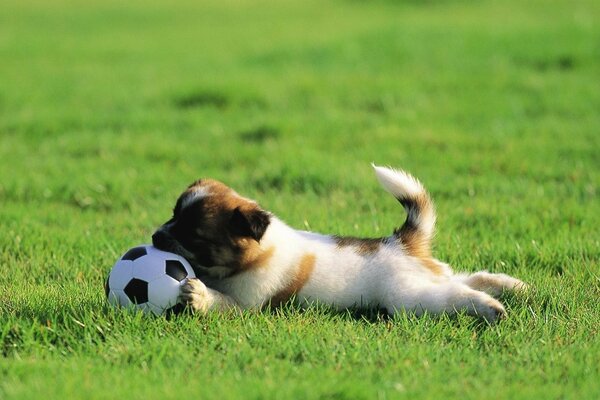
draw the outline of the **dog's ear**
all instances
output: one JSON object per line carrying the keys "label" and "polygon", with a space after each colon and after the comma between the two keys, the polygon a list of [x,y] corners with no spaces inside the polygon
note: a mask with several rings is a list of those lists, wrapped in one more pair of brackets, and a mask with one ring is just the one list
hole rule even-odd
{"label": "dog's ear", "polygon": [[260,241],[270,223],[270,215],[266,212],[259,208],[255,208],[248,210],[237,207],[233,212],[230,220],[229,227],[231,233],[236,236],[250,237],[257,241]]}

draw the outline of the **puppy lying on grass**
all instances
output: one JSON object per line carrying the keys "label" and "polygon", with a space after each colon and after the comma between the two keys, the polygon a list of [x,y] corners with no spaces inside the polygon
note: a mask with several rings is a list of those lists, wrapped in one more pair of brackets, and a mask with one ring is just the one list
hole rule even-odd
{"label": "puppy lying on grass", "polygon": [[432,257],[430,247],[436,217],[432,201],[420,182],[407,173],[373,165],[378,180],[402,205],[408,214],[405,223],[388,237],[366,239],[325,235],[293,229],[251,200],[244,198],[222,183],[207,178],[193,183],[178,199],[171,218],[153,234],[154,247],[181,255],[190,262],[200,279],[189,279],[181,286],[180,301],[196,311],[260,308],[268,304],[277,305],[293,297],[302,304],[316,302],[330,304],[341,309],[357,306],[383,307],[390,315],[405,310],[419,315],[425,312],[432,314],[464,312],[492,323],[505,315],[505,309],[495,297],[505,290],[521,291],[527,287],[523,282],[507,275],[484,272],[454,274],[449,265]]}

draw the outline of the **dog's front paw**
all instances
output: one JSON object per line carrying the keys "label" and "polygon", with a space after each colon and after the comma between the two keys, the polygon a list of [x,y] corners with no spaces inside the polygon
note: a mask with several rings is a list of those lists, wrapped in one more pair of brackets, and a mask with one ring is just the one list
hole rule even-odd
{"label": "dog's front paw", "polygon": [[189,307],[194,311],[205,313],[210,307],[210,295],[206,286],[198,278],[187,278],[182,284],[180,288],[179,301],[180,303]]}

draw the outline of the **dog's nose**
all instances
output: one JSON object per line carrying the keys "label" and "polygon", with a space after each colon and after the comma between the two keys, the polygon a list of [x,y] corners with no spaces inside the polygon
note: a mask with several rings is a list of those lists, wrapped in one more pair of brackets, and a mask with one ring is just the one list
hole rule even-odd
{"label": "dog's nose", "polygon": [[170,235],[166,232],[162,230],[157,230],[152,236],[152,242],[154,246],[158,249],[163,250],[168,250],[168,246],[171,241],[172,241]]}

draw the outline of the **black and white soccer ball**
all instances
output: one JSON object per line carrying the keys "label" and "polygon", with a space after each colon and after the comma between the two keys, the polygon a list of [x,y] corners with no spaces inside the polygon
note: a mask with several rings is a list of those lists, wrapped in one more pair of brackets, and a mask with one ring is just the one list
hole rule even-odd
{"label": "black and white soccer ball", "polygon": [[123,307],[140,309],[146,313],[153,313],[157,315],[176,313],[182,310],[183,306],[178,303],[179,287],[186,278],[194,278],[195,274],[189,263],[181,256],[159,250],[151,245],[143,245],[129,249],[115,264],[109,274],[105,287],[106,295],[110,304]]}

